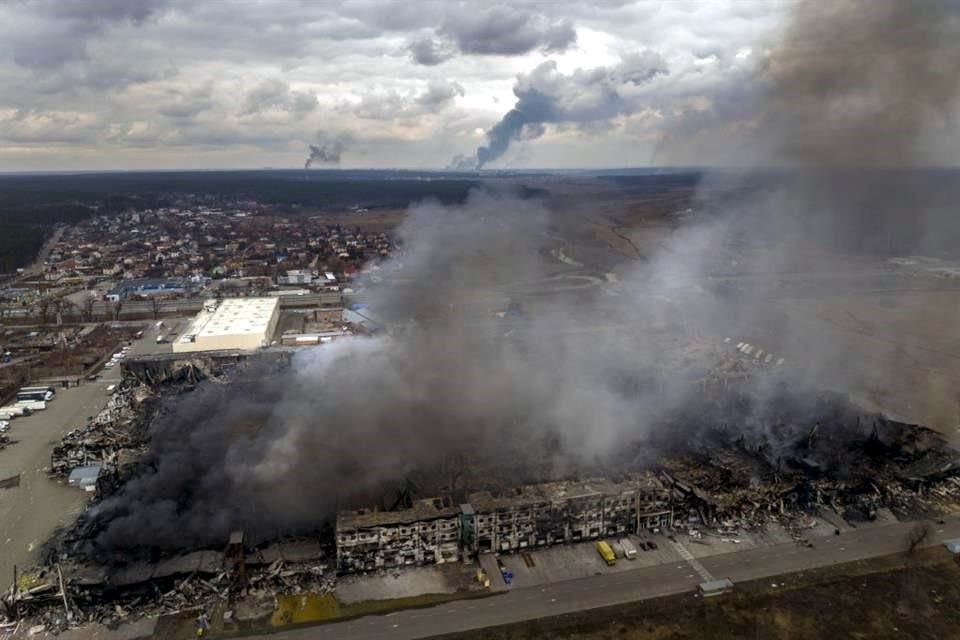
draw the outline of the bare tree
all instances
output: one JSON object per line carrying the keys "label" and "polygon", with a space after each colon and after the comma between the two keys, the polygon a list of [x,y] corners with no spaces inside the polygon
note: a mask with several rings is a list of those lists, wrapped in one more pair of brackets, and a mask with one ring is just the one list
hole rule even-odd
{"label": "bare tree", "polygon": [[912,555],[917,548],[929,539],[933,532],[933,528],[929,521],[922,521],[916,523],[909,531],[906,538],[906,555]]}
{"label": "bare tree", "polygon": [[119,321],[121,311],[123,307],[123,304],[119,299],[114,302],[113,306],[113,310],[114,320]]}

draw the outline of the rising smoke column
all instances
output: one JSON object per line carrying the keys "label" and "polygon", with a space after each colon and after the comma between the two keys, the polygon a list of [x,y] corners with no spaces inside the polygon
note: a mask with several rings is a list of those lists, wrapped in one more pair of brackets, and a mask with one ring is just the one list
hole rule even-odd
{"label": "rising smoke column", "polygon": [[554,61],[546,61],[529,73],[520,75],[513,90],[518,102],[486,133],[487,144],[478,148],[474,158],[455,157],[448,167],[454,169],[479,169],[501,157],[515,140],[539,138],[545,131],[545,125],[562,123],[581,125],[609,120],[619,115],[632,113],[642,108],[643,102],[632,97],[631,90],[669,72],[666,62],[659,53],[649,50],[626,55],[616,66],[591,69],[579,69],[568,75],[561,74]]}
{"label": "rising smoke column", "polygon": [[310,154],[304,163],[304,169],[308,169],[315,163],[339,165],[345,146],[345,138],[342,136],[328,136],[322,133],[318,144],[309,144]]}

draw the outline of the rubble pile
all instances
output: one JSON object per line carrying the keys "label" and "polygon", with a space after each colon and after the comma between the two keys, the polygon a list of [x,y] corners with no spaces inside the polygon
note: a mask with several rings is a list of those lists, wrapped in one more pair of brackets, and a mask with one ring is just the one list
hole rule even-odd
{"label": "rubble pile", "polygon": [[121,621],[163,615],[189,609],[209,610],[219,604],[229,604],[242,600],[257,611],[272,611],[277,594],[323,594],[333,592],[336,575],[324,562],[325,552],[316,540],[299,540],[272,544],[245,554],[240,562],[227,551],[199,550],[158,559],[132,561],[113,567],[104,567],[67,559],[60,563],[21,575],[15,584],[0,596],[0,616],[10,620],[30,619],[32,625],[42,624],[48,632],[58,632],[70,626],[92,623],[112,625]]}
{"label": "rubble pile", "polygon": [[863,414],[837,399],[826,395],[804,405],[803,412],[790,403],[779,404],[777,396],[762,407],[740,395],[735,402],[713,409],[714,423],[702,423],[686,430],[688,442],[668,444],[674,454],[659,459],[660,471],[680,503],[688,506],[707,527],[752,529],[774,520],[787,525],[826,507],[851,522],[875,520],[884,508],[903,520],[954,511],[960,494],[960,453],[949,446],[940,434],[924,427],[896,422],[879,415]]}
{"label": "rubble pile", "polygon": [[144,419],[142,408],[155,395],[148,387],[142,385],[134,387],[123,387],[112,395],[105,408],[85,425],[69,432],[53,447],[49,474],[65,479],[74,468],[91,465],[102,465],[105,470],[119,471],[124,467],[135,463],[144,449],[143,427]]}
{"label": "rubble pile", "polygon": [[147,428],[154,409],[158,408],[161,398],[189,391],[204,379],[223,384],[229,381],[222,371],[216,369],[211,362],[202,358],[185,358],[166,362],[164,367],[126,372],[124,381],[110,398],[105,408],[85,425],[69,432],[53,447],[49,471],[51,475],[63,479],[76,467],[102,465],[100,493],[109,493],[105,483],[111,479],[116,480],[134,467],[144,451]]}

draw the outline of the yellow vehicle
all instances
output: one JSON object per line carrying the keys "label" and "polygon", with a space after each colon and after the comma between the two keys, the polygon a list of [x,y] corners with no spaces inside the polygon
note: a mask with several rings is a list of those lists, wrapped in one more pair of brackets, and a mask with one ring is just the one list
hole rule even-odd
{"label": "yellow vehicle", "polygon": [[608,566],[612,566],[616,564],[616,556],[610,545],[605,541],[596,541],[596,548],[600,556],[601,556]]}

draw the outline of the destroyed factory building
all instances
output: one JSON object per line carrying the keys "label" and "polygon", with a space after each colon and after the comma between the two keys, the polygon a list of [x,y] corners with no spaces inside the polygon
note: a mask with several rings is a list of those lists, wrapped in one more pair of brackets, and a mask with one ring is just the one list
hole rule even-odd
{"label": "destroyed factory building", "polygon": [[572,482],[557,482],[520,487],[498,497],[487,491],[470,494],[467,502],[457,507],[448,506],[438,499],[420,500],[409,509],[387,512],[343,512],[338,515],[336,530],[338,572],[345,573],[395,567],[449,562],[478,553],[508,552],[619,535],[638,533],[643,530],[672,526],[671,492],[652,474],[641,479],[617,483],[601,479]]}

